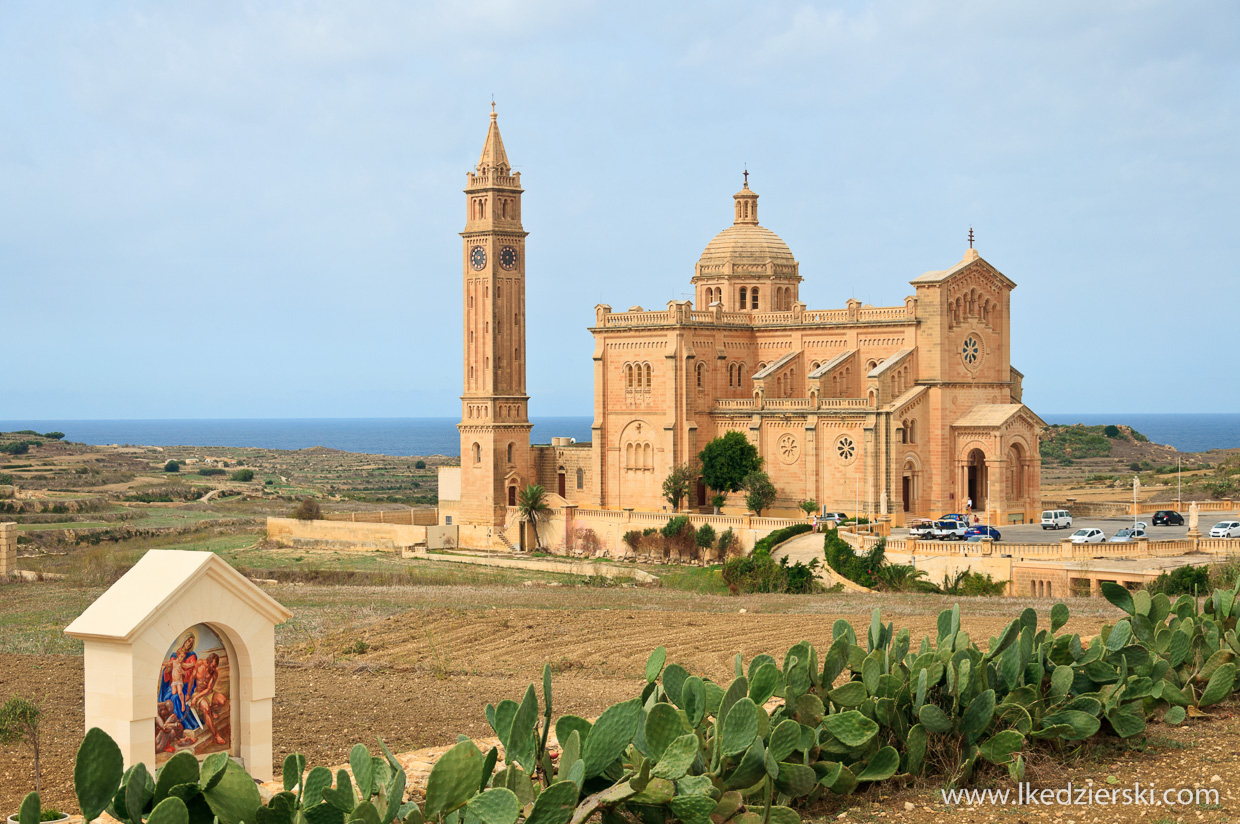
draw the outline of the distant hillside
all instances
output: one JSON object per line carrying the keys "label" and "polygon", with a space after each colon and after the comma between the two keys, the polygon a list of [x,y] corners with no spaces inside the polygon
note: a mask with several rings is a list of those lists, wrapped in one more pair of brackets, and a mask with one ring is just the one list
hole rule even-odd
{"label": "distant hillside", "polygon": [[1088,426],[1081,424],[1071,425],[1050,425],[1042,434],[1039,449],[1043,462],[1111,457],[1129,457],[1117,453],[1117,448],[1124,453],[1133,452],[1132,447],[1141,444],[1149,444],[1148,438],[1129,426],[1112,424]]}

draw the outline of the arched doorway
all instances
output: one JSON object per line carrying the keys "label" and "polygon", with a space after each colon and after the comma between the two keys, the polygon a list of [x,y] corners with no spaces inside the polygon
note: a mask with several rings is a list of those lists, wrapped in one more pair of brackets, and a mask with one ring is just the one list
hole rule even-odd
{"label": "arched doorway", "polygon": [[517,488],[515,484],[508,486],[508,507],[514,507],[517,505]]}
{"label": "arched doorway", "polygon": [[561,498],[566,498],[566,472],[563,466],[558,468],[557,483],[557,489],[558,493]]}
{"label": "arched doorway", "polygon": [[970,451],[966,460],[967,470],[967,500],[973,500],[972,509],[977,510],[983,510],[987,508],[986,496],[988,484],[986,460],[984,452],[978,447]]}

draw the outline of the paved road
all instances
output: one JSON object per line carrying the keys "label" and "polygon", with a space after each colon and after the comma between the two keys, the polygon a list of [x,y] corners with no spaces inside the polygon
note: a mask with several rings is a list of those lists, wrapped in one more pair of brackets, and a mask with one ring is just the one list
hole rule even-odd
{"label": "paved road", "polygon": [[[1100,528],[1109,538],[1119,530],[1132,525],[1134,519],[1130,516],[1108,518],[1100,517],[1073,517],[1072,529],[1054,530],[1042,530],[1039,524],[993,525],[1000,531],[1003,542],[1022,543],[1055,543],[1070,536],[1076,530],[1082,528]],[[1185,526],[1148,526],[1147,533],[1152,540],[1168,540],[1185,538],[1187,531],[1187,514],[1185,511]],[[1237,513],[1209,512],[1200,514],[1199,528],[1203,535],[1208,535],[1210,527],[1222,520],[1238,520]],[[908,529],[892,529],[893,537],[907,538]],[[1138,515],[1137,520],[1150,524],[1151,514]]]}

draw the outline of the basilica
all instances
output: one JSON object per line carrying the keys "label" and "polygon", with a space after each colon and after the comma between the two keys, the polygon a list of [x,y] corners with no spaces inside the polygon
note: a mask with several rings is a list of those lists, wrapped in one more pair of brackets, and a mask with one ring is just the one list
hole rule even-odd
{"label": "basilica", "polygon": [[[459,478],[440,485],[441,509],[460,525],[504,526],[523,486],[537,482],[550,492],[553,504],[589,510],[662,510],[668,508],[660,489],[673,466],[692,462],[707,442],[733,430],[755,444],[780,495],[773,511],[791,513],[802,500],[813,499],[827,510],[905,518],[961,511],[969,504],[997,525],[1034,518],[1040,506],[1038,435],[1044,423],[1021,402],[1022,376],[1010,363],[1010,300],[1015,284],[970,246],[958,262],[911,279],[912,293],[897,305],[876,307],[850,300],[841,308],[810,309],[799,299],[800,265],[783,239],[759,222],[759,195],[746,183],[731,197],[731,223],[707,243],[689,278],[695,298],[652,309],[596,306],[593,333],[594,420],[591,443],[531,444],[525,377],[525,234],[521,221],[522,177],[512,172],[493,111],[481,156],[465,188],[466,222],[462,235],[464,360]],[[707,513],[712,492],[699,483],[688,504]],[[725,512],[744,512],[743,494],[733,494]]]}

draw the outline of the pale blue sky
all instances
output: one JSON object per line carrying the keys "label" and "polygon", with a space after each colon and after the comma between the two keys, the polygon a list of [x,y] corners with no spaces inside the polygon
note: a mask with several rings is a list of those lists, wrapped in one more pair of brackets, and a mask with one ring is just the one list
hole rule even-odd
{"label": "pale blue sky", "polygon": [[462,187],[483,143],[492,93],[510,158],[523,175],[528,246],[528,380],[533,415],[590,414],[593,305],[658,307],[687,295],[694,264],[705,244],[731,221],[731,196],[747,163],[764,224],[785,238],[802,265],[802,298],[813,308],[842,307],[850,296],[878,305],[902,303],[913,277],[959,260],[972,224],[983,256],[1014,280],[1012,363],[1026,374],[1025,399],[1036,412],[1231,411],[1240,407],[1240,382],[1235,381],[1240,160],[1240,5],[1233,2],[781,2],[615,3],[545,2],[53,3],[0,1],[0,337],[6,355],[0,419],[457,415],[459,411]]}

